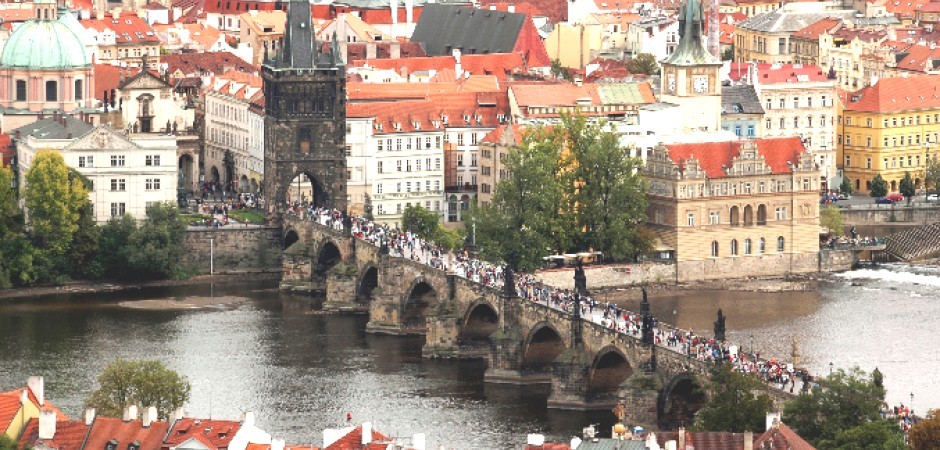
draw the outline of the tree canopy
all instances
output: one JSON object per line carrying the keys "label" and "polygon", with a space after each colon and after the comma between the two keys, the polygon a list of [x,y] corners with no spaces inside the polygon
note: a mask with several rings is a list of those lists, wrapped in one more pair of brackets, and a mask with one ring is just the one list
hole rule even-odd
{"label": "tree canopy", "polygon": [[163,419],[167,418],[172,411],[184,405],[190,398],[191,386],[185,378],[158,361],[146,360],[127,360],[119,359],[110,363],[98,378],[99,387],[85,402],[85,408],[95,408],[99,415],[119,418],[126,406],[135,405],[140,409],[152,406],[157,408],[159,417]]}
{"label": "tree canopy", "polygon": [[850,180],[847,176],[843,176],[842,181],[840,187],[840,193],[847,195],[852,195],[854,192],[854,190],[851,179]]}
{"label": "tree canopy", "polygon": [[935,450],[940,447],[940,410],[929,410],[927,417],[921,420],[910,429],[909,434],[910,445],[913,450]]}
{"label": "tree canopy", "polygon": [[[824,444],[830,446],[849,445],[861,436],[870,436],[881,435],[877,426],[867,424],[874,422],[885,422],[879,413],[885,394],[885,388],[874,381],[876,380],[856,367],[848,372],[842,369],[821,380],[820,384],[825,387],[816,386],[808,393],[799,396],[785,405],[783,417],[783,421],[796,430],[799,435],[812,444],[818,447]],[[877,441],[890,446],[890,436],[886,436],[884,442]]]}
{"label": "tree canopy", "polygon": [[431,239],[436,232],[440,224],[440,215],[433,212],[419,205],[409,205],[404,209],[402,217],[402,224],[404,229],[413,232],[423,239]]}
{"label": "tree canopy", "polygon": [[905,172],[905,174],[899,184],[899,189],[900,193],[904,196],[909,205],[912,197],[916,194],[915,184],[909,172]]}
{"label": "tree canopy", "polygon": [[70,177],[70,172],[60,153],[50,150],[41,150],[36,154],[26,175],[26,203],[29,213],[27,217],[30,232],[34,240],[40,248],[56,255],[64,255],[69,248],[74,234],[79,228],[78,223],[82,210],[89,201],[86,186],[82,180]]}
{"label": "tree canopy", "polygon": [[831,235],[836,236],[842,235],[843,231],[843,219],[841,211],[839,208],[833,205],[828,205],[820,209],[820,225],[828,230]]}
{"label": "tree canopy", "polygon": [[635,74],[653,75],[659,73],[659,66],[654,55],[647,53],[640,53],[633,58],[627,61],[626,66],[630,73]]}
{"label": "tree canopy", "polygon": [[925,180],[924,182],[926,191],[932,188],[935,193],[940,192],[940,160],[935,156],[932,158],[927,158],[926,163]]}
{"label": "tree canopy", "polygon": [[873,178],[871,183],[870,194],[873,197],[885,197],[888,193],[888,185],[886,181],[880,174],[876,174]]}
{"label": "tree canopy", "polygon": [[766,388],[762,382],[750,375],[732,370],[729,364],[722,364],[712,373],[707,388],[711,395],[705,405],[699,411],[696,418],[695,429],[705,431],[718,431],[739,432],[750,431],[759,432],[765,429],[766,414],[773,409],[773,400],[766,393],[754,394]]}
{"label": "tree canopy", "polygon": [[147,216],[139,228],[132,233],[128,239],[129,246],[127,256],[128,262],[138,275],[145,278],[165,278],[175,276],[181,269],[180,260],[183,250],[183,241],[185,237],[186,226],[180,221],[178,208],[170,202],[152,205],[147,210]]}

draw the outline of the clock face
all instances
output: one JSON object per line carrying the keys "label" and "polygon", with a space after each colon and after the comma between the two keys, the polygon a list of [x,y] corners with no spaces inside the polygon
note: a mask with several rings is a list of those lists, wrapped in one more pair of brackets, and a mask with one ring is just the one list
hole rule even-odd
{"label": "clock face", "polygon": [[669,74],[667,78],[667,91],[670,92],[675,92],[676,86],[676,79],[674,74]]}
{"label": "clock face", "polygon": [[695,76],[693,83],[694,83],[693,88],[696,93],[705,93],[708,89],[708,77],[702,76]]}

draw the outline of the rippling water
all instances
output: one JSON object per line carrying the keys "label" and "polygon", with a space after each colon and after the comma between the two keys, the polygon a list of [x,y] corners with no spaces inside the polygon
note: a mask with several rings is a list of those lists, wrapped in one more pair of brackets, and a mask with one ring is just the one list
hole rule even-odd
{"label": "rippling water", "polygon": [[[193,388],[188,411],[194,416],[237,419],[244,410],[255,411],[263,428],[296,444],[320,443],[322,428],[341,425],[348,410],[356,422],[371,420],[387,435],[406,437],[418,432],[428,433],[429,445],[458,442],[464,448],[508,448],[523,445],[526,433],[542,432],[561,440],[578,433],[586,423],[601,423],[604,430],[613,420],[612,414],[545,411],[547,390],[483,384],[483,362],[427,361],[419,356],[423,339],[365,335],[366,317],[308,315],[306,303],[273,290],[270,283],[149,289],[114,294],[52,297],[0,303],[0,391],[23,385],[28,375],[41,374],[46,377],[47,397],[72,416],[78,417],[83,399],[95,388],[95,378],[109,361],[119,357],[159,359],[190,378]],[[896,268],[888,271],[857,271],[825,286],[820,292],[769,294],[711,291],[690,292],[652,299],[654,314],[670,322],[700,330],[710,329],[717,306],[726,311],[730,338],[748,347],[752,341],[764,354],[789,355],[791,336],[798,336],[803,363],[819,374],[827,372],[830,360],[838,367],[878,368],[884,372],[891,402],[908,401],[913,390],[915,408],[940,407],[940,384],[931,375],[940,372],[940,354],[933,343],[940,314],[940,301],[934,292],[940,280],[935,274],[905,274]],[[121,308],[116,303],[130,299],[172,298],[189,295],[241,295],[252,300],[229,310],[185,311],[146,311]]]}

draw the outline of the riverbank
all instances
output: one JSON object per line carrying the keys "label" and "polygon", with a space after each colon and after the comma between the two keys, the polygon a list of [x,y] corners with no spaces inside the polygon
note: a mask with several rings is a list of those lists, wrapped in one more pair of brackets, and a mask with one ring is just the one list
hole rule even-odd
{"label": "riverbank", "polygon": [[74,281],[60,286],[40,286],[24,288],[0,290],[0,300],[24,298],[49,295],[82,294],[125,291],[156,287],[182,286],[212,283],[226,283],[252,281],[268,281],[280,279],[280,273],[258,273],[247,275],[242,274],[222,275],[202,275],[180,280],[159,280],[136,282],[127,282],[105,281],[96,282],[90,281]]}

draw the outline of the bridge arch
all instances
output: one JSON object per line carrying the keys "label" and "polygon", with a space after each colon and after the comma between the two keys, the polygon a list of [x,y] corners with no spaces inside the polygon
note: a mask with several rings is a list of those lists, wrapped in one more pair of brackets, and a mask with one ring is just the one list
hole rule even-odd
{"label": "bridge arch", "polygon": [[438,293],[431,283],[423,277],[419,277],[414,280],[409,288],[406,292],[403,303],[403,309],[401,317],[401,321],[403,330],[408,333],[423,334],[427,332],[427,318],[431,310],[436,307],[439,303]]}
{"label": "bridge arch", "polygon": [[319,276],[325,276],[327,272],[342,260],[342,255],[337,244],[329,239],[323,242],[320,246],[316,259],[315,274]]}
{"label": "bridge arch", "polygon": [[295,173],[288,179],[280,180],[276,201],[278,205],[284,205],[291,206],[297,204],[313,205],[315,207],[333,207],[330,194],[325,189],[324,185],[312,171],[306,171],[302,170]]}
{"label": "bridge arch", "polygon": [[535,325],[531,330],[525,341],[521,366],[524,371],[550,371],[552,362],[567,348],[561,335],[555,327],[551,324],[543,321]]}
{"label": "bridge arch", "polygon": [[295,243],[299,240],[299,236],[296,230],[290,228],[284,233],[283,244],[283,249],[285,250]]}
{"label": "bridge arch", "polygon": [[360,272],[356,286],[356,302],[361,305],[368,305],[373,299],[373,292],[378,286],[378,268],[370,263],[365,266]]}
{"label": "bridge arch", "polygon": [[626,356],[620,349],[612,345],[608,345],[596,353],[589,372],[588,385],[589,395],[596,396],[607,396],[616,395],[620,385],[630,377],[634,372],[633,368]]}
{"label": "bridge arch", "polygon": [[667,430],[690,426],[694,421],[696,414],[706,401],[706,393],[698,379],[691,373],[683,373],[673,378],[664,388],[661,392],[658,401],[658,424],[660,429]]}
{"label": "bridge arch", "polygon": [[490,335],[499,328],[499,316],[496,308],[483,298],[479,298],[470,305],[465,314],[461,324],[461,337],[465,339],[477,341],[488,339]]}

